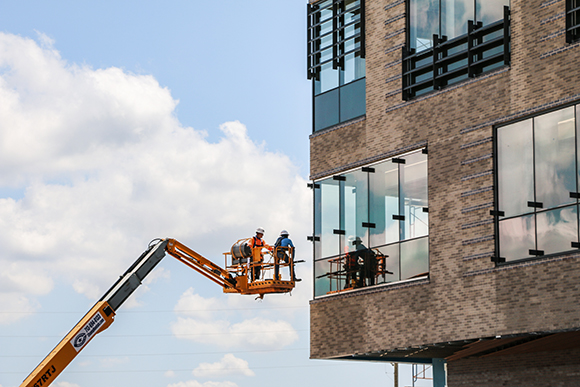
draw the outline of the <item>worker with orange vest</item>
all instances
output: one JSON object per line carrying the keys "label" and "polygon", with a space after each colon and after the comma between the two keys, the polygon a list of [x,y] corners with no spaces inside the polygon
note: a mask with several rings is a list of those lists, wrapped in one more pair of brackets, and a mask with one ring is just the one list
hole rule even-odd
{"label": "worker with orange vest", "polygon": [[[252,281],[260,280],[261,266],[263,261],[262,248],[266,248],[271,251],[273,250],[273,247],[265,243],[266,242],[262,239],[265,232],[261,226],[256,229],[256,235],[251,238],[250,239],[247,244],[252,250],[252,264],[253,268],[251,271],[252,277]],[[259,248],[255,250],[255,248]],[[250,262],[250,260],[247,261]]]}

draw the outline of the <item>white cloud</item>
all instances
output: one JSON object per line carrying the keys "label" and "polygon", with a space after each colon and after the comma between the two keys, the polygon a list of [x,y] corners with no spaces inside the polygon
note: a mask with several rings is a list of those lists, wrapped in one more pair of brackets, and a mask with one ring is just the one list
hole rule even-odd
{"label": "white cloud", "polygon": [[250,369],[247,361],[236,357],[231,353],[225,355],[219,362],[213,363],[201,363],[198,367],[193,370],[193,375],[197,377],[207,378],[218,377],[229,375],[255,376],[255,373]]}
{"label": "white cloud", "polygon": [[167,387],[238,387],[236,383],[228,381],[219,382],[209,381],[204,383],[200,383],[194,380],[184,382],[180,382],[168,385]]}
{"label": "white cloud", "polygon": [[[200,343],[217,345],[224,348],[242,348],[279,349],[294,343],[298,338],[298,334],[289,322],[281,320],[274,321],[263,317],[255,317],[236,323],[223,319],[214,319],[211,310],[217,308],[219,304],[214,298],[206,299],[199,295],[193,293],[193,289],[188,289],[177,303],[176,311],[188,311],[187,313],[196,317],[179,317],[171,326],[171,330],[176,337]],[[188,309],[190,307],[196,309]]]}
{"label": "white cloud", "polygon": [[[0,281],[0,308],[12,311],[33,311],[35,297],[49,293],[55,280],[92,299],[98,298],[145,248],[148,241],[157,237],[175,237],[205,255],[220,257],[239,238],[250,236],[258,224],[267,228],[267,241],[273,242],[279,229],[287,228],[301,239],[310,232],[311,195],[298,171],[287,156],[268,151],[265,145],[253,141],[242,123],[235,121],[221,125],[222,137],[215,143],[207,142],[204,132],[181,126],[175,115],[176,102],[168,89],[161,86],[153,76],[129,74],[118,68],[95,69],[66,62],[54,47],[57,43],[39,33],[40,43],[14,35],[0,33],[0,187],[23,192],[22,197],[0,197],[0,239],[3,249],[0,265],[3,269]],[[0,323],[12,323],[16,319],[0,317]],[[305,251],[309,251],[309,244],[303,242]],[[11,296],[20,301],[8,303]]]}
{"label": "white cloud", "polygon": [[164,376],[168,378],[172,378],[176,376],[175,372],[172,370],[167,370],[164,374]]}
{"label": "white cloud", "polygon": [[56,387],[81,387],[77,384],[64,381],[60,382],[57,382],[55,383]]}

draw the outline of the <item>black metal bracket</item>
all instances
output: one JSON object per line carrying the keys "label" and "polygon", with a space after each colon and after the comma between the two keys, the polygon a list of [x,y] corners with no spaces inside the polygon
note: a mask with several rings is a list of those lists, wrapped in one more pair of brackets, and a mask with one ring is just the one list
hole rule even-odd
{"label": "black metal bracket", "polygon": [[362,167],[362,172],[375,173],[375,168],[369,167]]}
{"label": "black metal bracket", "polygon": [[362,225],[362,227],[367,228],[376,228],[376,224],[374,223],[369,223],[363,222]]}
{"label": "black metal bracket", "polygon": [[405,216],[403,215],[392,215],[393,220],[399,220],[403,221],[405,220]]}
{"label": "black metal bracket", "polygon": [[406,160],[401,158],[393,158],[392,161],[393,163],[404,164],[406,163]]}
{"label": "black metal bracket", "polygon": [[536,250],[530,249],[529,252],[530,255],[541,256],[545,255],[544,254],[544,250]]}
{"label": "black metal bracket", "polygon": [[344,230],[340,230],[334,229],[333,232],[333,234],[340,235],[345,235],[346,233],[346,231]]}
{"label": "black metal bracket", "polygon": [[316,241],[320,241],[320,237],[316,236],[307,236],[307,240],[312,242]]}
{"label": "black metal bracket", "polygon": [[502,263],[506,262],[506,258],[497,256],[492,256],[491,259],[492,262],[498,263]]}
{"label": "black metal bracket", "polygon": [[346,177],[345,176],[337,175],[338,176],[333,176],[333,180],[338,181],[346,181]]}
{"label": "black metal bracket", "polygon": [[528,207],[537,208],[543,208],[543,202],[538,202],[528,201],[527,204]]}
{"label": "black metal bracket", "polygon": [[505,216],[505,212],[504,211],[494,210],[490,210],[490,215],[493,216]]}

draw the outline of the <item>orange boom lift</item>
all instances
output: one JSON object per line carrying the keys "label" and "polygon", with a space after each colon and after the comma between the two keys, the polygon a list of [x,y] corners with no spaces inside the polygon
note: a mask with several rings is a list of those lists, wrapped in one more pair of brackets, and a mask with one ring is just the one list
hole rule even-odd
{"label": "orange boom lift", "polygon": [[[174,239],[154,240],[146,250],[77,324],[44,359],[24,381],[20,387],[45,387],[51,384],[56,378],[72,361],[94,336],[108,328],[113,322],[116,311],[141,284],[143,280],[167,253],[222,287],[225,293],[234,293],[256,295],[261,299],[266,294],[291,292],[295,286],[292,273],[294,269],[293,248],[278,247],[271,252],[259,247],[252,249],[246,244],[249,239],[239,240],[225,256],[225,268],[221,267]],[[290,280],[283,280],[269,275],[274,268],[277,274],[279,269],[286,266],[290,269]],[[255,266],[260,266],[262,277],[250,279],[250,274]],[[287,263],[279,258],[285,254],[288,258]],[[262,260],[263,255],[269,255],[272,259]]]}

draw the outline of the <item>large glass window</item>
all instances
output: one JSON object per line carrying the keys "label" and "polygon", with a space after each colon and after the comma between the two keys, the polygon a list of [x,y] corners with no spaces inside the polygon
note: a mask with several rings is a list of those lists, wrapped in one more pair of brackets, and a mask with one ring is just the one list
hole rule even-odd
{"label": "large glass window", "polygon": [[403,89],[403,99],[408,100],[412,98],[510,64],[509,0],[408,0],[407,43],[403,50],[402,65]]}
{"label": "large glass window", "polygon": [[314,132],[361,116],[366,113],[364,41],[364,20],[362,16],[364,8],[364,0],[325,0],[308,6],[308,77],[313,80],[313,93],[314,101],[313,118]]}
{"label": "large glass window", "polygon": [[428,275],[428,207],[427,184],[427,154],[420,150],[313,183],[314,195],[315,296]]}
{"label": "large glass window", "polygon": [[580,105],[562,109],[523,121],[497,128],[496,133],[497,159],[497,207],[496,212],[498,239],[498,258],[510,261],[565,252],[580,247],[578,234],[579,174],[579,133],[578,114]]}
{"label": "large glass window", "polygon": [[449,40],[468,33],[468,21],[472,20],[476,26],[480,22],[484,26],[503,19],[503,6],[509,6],[509,0],[408,0],[409,18],[409,47],[419,52],[432,47],[434,34],[445,40]]}

